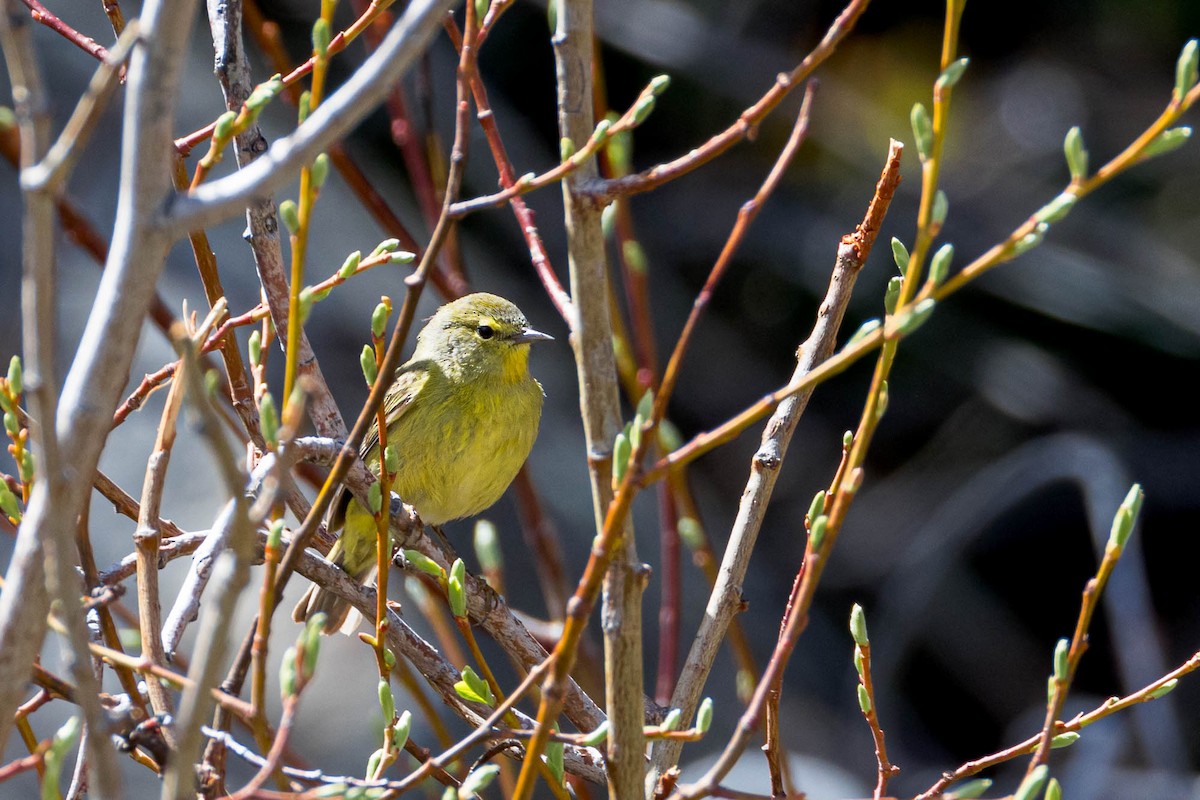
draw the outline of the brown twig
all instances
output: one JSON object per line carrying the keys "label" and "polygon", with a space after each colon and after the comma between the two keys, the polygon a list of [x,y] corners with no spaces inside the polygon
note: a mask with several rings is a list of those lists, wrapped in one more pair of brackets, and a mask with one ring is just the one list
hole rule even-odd
{"label": "brown twig", "polygon": [[716,158],[744,139],[753,138],[761,121],[777,107],[794,87],[805,81],[834,51],[838,45],[850,32],[868,4],[870,0],[852,0],[842,11],[817,45],[790,73],[781,73],[772,86],[756,103],[744,111],[735,123],[686,155],[636,174],[605,181],[596,181],[588,190],[594,201],[601,203],[614,198],[649,191],[690,172]]}
{"label": "brown twig", "polygon": [[[1181,665],[1139,690],[1123,697],[1111,697],[1090,712],[1079,714],[1069,720],[1060,723],[1056,730],[1056,734],[1076,732],[1097,721],[1138,704],[1154,700],[1170,691],[1178,680],[1200,668],[1200,652],[1197,652]],[[1042,736],[1040,732],[1017,744],[979,759],[965,763],[953,771],[944,773],[940,779],[928,789],[916,796],[913,800],[933,800],[941,796],[952,784],[977,774],[983,770],[1036,751]]]}
{"label": "brown twig", "polygon": [[[676,791],[682,797],[694,798],[709,794],[721,781],[744,750],[753,731],[757,728],[769,695],[790,658],[799,637],[807,624],[808,610],[836,538],[837,531],[857,488],[857,473],[852,471],[841,485],[833,500],[823,541],[814,544],[815,537],[810,537],[802,575],[774,650],[748,706],[717,762],[696,784]],[[898,185],[901,145],[893,141],[876,191],[863,221],[853,234],[843,237],[828,294],[820,309],[816,328],[800,349],[801,361],[792,380],[797,383],[820,371],[822,362],[829,355],[853,282],[871,250],[880,225]],[[742,539],[753,539],[760,525],[764,497],[769,498],[792,432],[811,392],[806,392],[780,406],[763,434],[763,442],[753,460],[751,476],[739,508],[738,521],[724,560],[739,567],[721,570],[737,575],[743,574],[750,554]],[[689,675],[689,666],[697,677],[706,675],[716,646],[707,617],[730,617],[736,597],[731,591],[736,582],[715,589],[706,616],[706,624],[694,643],[677,695],[686,688],[684,699],[697,696],[703,680]],[[657,768],[662,769],[669,763],[664,752],[651,755]],[[855,437],[855,447],[864,448],[870,436]],[[870,425],[877,421],[873,415],[867,415]],[[736,535],[745,529],[747,538]]]}
{"label": "brown twig", "polygon": [[[508,201],[518,222],[530,253],[532,264],[544,286],[551,301],[572,330],[575,323],[575,311],[572,299],[563,287],[554,270],[537,228],[533,214],[520,196],[513,196]],[[477,118],[486,138],[499,173],[500,184],[506,190],[516,184],[517,176],[502,139],[481,77],[473,59],[468,68],[467,76],[475,105]],[[447,16],[444,21],[446,29],[456,48],[462,48],[462,37],[451,17]]]}
{"label": "brown twig", "polygon": [[21,0],[30,10],[33,20],[55,31],[73,44],[99,61],[107,61],[109,56],[108,50],[93,39],[79,32],[50,11],[37,0]]}

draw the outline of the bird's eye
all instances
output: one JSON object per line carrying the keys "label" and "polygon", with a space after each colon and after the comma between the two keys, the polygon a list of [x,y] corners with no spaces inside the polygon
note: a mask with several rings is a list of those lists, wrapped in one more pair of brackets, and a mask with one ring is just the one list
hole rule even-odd
{"label": "bird's eye", "polygon": [[491,339],[494,335],[494,331],[492,327],[486,324],[482,324],[478,327],[477,332],[480,338],[486,340]]}

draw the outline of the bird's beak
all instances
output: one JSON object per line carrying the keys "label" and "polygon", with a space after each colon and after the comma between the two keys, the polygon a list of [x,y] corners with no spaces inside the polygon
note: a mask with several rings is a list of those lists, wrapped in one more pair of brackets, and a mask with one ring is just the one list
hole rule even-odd
{"label": "bird's beak", "polygon": [[530,328],[526,328],[514,337],[513,341],[518,344],[529,343],[540,341],[553,341],[554,337]]}

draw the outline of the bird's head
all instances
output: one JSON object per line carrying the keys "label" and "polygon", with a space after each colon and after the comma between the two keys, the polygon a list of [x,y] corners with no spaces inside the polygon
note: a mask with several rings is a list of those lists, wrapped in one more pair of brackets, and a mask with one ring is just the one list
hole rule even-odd
{"label": "bird's head", "polygon": [[554,337],[532,329],[521,311],[511,302],[496,295],[485,293],[474,293],[442,306],[430,319],[419,335],[414,360],[425,359],[433,360],[449,373],[472,377],[487,377],[511,381],[522,380],[527,377],[529,346],[532,342],[550,340]]}

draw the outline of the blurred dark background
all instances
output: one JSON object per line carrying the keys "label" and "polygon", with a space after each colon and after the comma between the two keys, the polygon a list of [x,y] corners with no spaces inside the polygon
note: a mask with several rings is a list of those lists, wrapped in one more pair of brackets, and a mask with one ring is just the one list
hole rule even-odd
{"label": "blurred dark background", "polygon": [[[1138,689],[1200,650],[1199,430],[1194,389],[1200,348],[1200,151],[1191,144],[1118,178],[1082,203],[1034,250],[957,294],[899,351],[888,410],[870,454],[865,480],[787,675],[782,704],[785,744],[796,756],[794,783],[814,798],[870,795],[875,767],[870,734],[858,711],[847,619],[852,602],[867,608],[880,709],[891,757],[903,770],[890,787],[899,797],[923,791],[941,772],[1025,738],[1040,726],[1054,642],[1073,630],[1081,589],[1095,569],[1115,507],[1135,480],[1147,491],[1142,521],[1107,593],[1067,708],[1070,714]],[[670,415],[686,436],[711,428],[786,380],[824,292],[839,238],[862,218],[891,137],[911,143],[908,113],[915,100],[928,104],[941,50],[942,4],[876,2],[820,71],[810,135],[783,183],[750,231],[697,334]],[[951,210],[941,239],[955,244],[958,267],[988,248],[1059,192],[1068,179],[1060,145],[1067,129],[1081,125],[1094,169],[1121,151],[1169,101],[1179,49],[1200,31],[1200,5],[1183,0],[1155,3],[1081,0],[1056,3],[968,3],[959,48],[972,64],[955,91],[942,182]],[[634,137],[634,166],[645,167],[686,152],[728,125],[817,42],[842,6],[831,2],[610,0],[596,9],[604,76],[611,107],[623,109],[654,74],[671,74],[672,86]],[[799,103],[798,91],[748,141],[699,171],[631,202],[635,229],[645,251],[660,356],[668,352],[744,201],[754,194],[786,138]],[[530,467],[575,576],[586,559],[592,532],[574,373],[564,327],[534,278],[520,233],[507,208],[467,218],[460,232],[473,285],[514,298],[536,326],[561,340],[535,354],[534,369],[548,391],[547,413]],[[1170,697],[1092,725],[1074,747],[1054,753],[1053,768],[1071,798],[1200,798],[1200,681],[1189,676]],[[871,368],[865,362],[817,389],[792,446],[745,585],[750,610],[741,617],[761,664],[768,658],[803,547],[803,515],[836,468],[842,432],[856,426]],[[481,64],[501,131],[519,172],[540,171],[557,161],[553,69],[544,5],[522,2],[509,11],[483,50]],[[373,668],[365,647],[338,640],[318,690],[304,700],[311,728],[296,746],[316,764],[357,771],[376,734]],[[348,415],[365,396],[356,361],[378,294],[402,295],[401,274],[380,270],[341,288],[314,310],[309,329],[324,370]],[[881,311],[883,288],[894,271],[886,240],[912,241],[920,185],[915,149],[908,147],[904,180],[851,304],[842,338]],[[760,430],[694,464],[690,479],[713,545],[722,550]],[[383,235],[336,177],[321,198],[309,275],[324,278],[354,249],[369,250]],[[424,229],[383,113],[376,113],[347,144],[419,240]],[[112,108],[70,187],[102,232],[112,228],[120,114]],[[0,355],[18,351],[19,201],[14,170],[1,165]],[[221,113],[207,27],[198,23],[178,131],[192,131]],[[38,37],[60,127],[93,68],[88,56],[41,30]],[[64,354],[80,333],[99,271],[65,241],[59,263]],[[176,467],[164,513],[190,529],[210,525],[221,495],[211,474]],[[239,220],[211,232],[233,310],[249,308],[259,293]],[[546,611],[529,571],[511,498],[488,513],[504,532],[511,604],[538,616]],[[653,690],[661,571],[655,503],[649,493],[637,506],[640,554],[656,571],[646,595],[647,688]],[[102,463],[131,492],[137,488],[158,418],[156,397]],[[731,658],[723,653],[706,689],[717,701],[717,722],[708,739],[685,750],[685,763],[718,750],[740,713]],[[452,51],[442,36],[427,62],[433,126],[445,142],[451,137]],[[567,279],[560,192],[551,188],[529,197],[556,270]],[[160,292],[173,308],[204,303],[189,253],[180,246],[165,270]],[[315,4],[263,1],[299,57],[305,51]],[[100,561],[127,553],[132,522],[93,513]],[[477,127],[472,133],[467,196],[494,191],[495,169]],[[50,7],[103,44],[112,38],[99,4],[58,3]],[[684,558],[683,652],[708,596],[702,577]],[[170,358],[162,337],[148,327],[132,383]],[[203,444],[185,436],[176,463],[209,464]],[[279,136],[292,124],[292,111],[281,104],[267,113],[268,135]],[[335,76],[346,74],[364,55],[358,44],[335,62]],[[1020,773],[1009,768],[988,773],[1010,792]],[[742,788],[765,791],[765,767],[754,772]],[[467,542],[471,526],[462,522],[449,531]],[[281,624],[279,648],[296,635]],[[272,71],[256,59],[256,80]]]}

